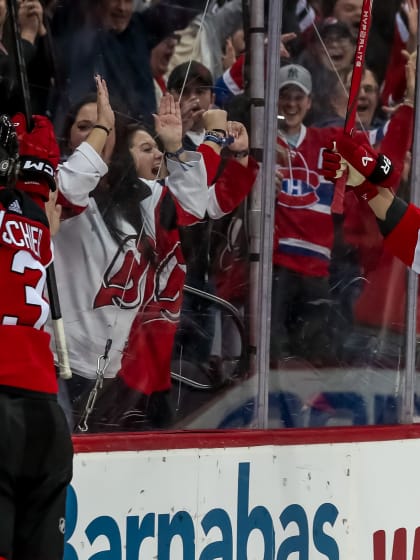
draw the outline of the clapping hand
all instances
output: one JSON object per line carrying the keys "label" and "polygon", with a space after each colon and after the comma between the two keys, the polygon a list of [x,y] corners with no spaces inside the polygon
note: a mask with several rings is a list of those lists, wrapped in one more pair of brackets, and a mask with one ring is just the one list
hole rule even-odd
{"label": "clapping hand", "polygon": [[179,102],[175,101],[173,96],[168,93],[161,98],[158,114],[154,114],[155,128],[156,132],[162,141],[166,151],[171,152],[176,152],[182,145],[182,138],[183,134],[181,112]]}

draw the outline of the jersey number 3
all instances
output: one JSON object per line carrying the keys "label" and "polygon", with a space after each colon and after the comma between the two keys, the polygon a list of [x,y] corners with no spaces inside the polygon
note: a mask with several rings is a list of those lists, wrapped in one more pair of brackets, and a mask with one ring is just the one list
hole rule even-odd
{"label": "jersey number 3", "polygon": [[45,323],[48,317],[49,311],[49,305],[43,298],[43,294],[46,278],[46,269],[39,261],[35,260],[29,252],[24,250],[19,250],[13,255],[10,269],[12,273],[10,279],[13,284],[13,300],[9,302],[13,310],[10,314],[4,313],[2,320],[2,325],[17,325],[28,326],[40,329]]}

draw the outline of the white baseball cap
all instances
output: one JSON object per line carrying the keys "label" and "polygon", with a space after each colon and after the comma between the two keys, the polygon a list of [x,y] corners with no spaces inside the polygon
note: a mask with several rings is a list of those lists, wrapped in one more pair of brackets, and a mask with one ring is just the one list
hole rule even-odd
{"label": "white baseball cap", "polygon": [[290,64],[280,68],[279,79],[280,89],[288,85],[294,85],[298,87],[307,95],[311,94],[312,88],[312,80],[310,72],[307,69],[300,65],[294,64]]}

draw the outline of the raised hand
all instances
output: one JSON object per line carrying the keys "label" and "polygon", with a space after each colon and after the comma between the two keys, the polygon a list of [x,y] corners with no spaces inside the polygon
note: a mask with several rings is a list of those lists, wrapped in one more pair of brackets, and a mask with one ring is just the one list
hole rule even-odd
{"label": "raised hand", "polygon": [[226,70],[232,66],[236,60],[236,55],[234,47],[232,41],[231,37],[226,38],[225,49],[225,53],[222,57],[222,65],[224,70]]}
{"label": "raised hand", "polygon": [[286,33],[281,35],[281,39],[280,56],[284,58],[290,58],[290,54],[286,47],[287,43],[291,41],[297,37],[296,33],[291,32],[293,33]]}
{"label": "raised hand", "polygon": [[407,0],[401,4],[401,8],[405,13],[407,20],[409,32],[409,38],[407,42],[407,49],[410,53],[416,50],[418,30],[418,4],[417,0]]}
{"label": "raised hand", "polygon": [[181,109],[181,113],[183,128],[183,134],[184,134],[193,128],[197,121],[202,117],[206,110],[201,109],[198,98],[194,97],[189,97],[186,101],[182,100],[180,104]]}
{"label": "raised hand", "polygon": [[102,79],[100,75],[95,75],[95,81],[97,89],[97,111],[98,115],[97,120],[97,124],[104,126],[109,130],[113,130],[115,123],[115,115],[113,110],[110,104],[108,91],[106,81]]}
{"label": "raised hand", "polygon": [[405,102],[409,103],[414,105],[415,93],[416,71],[417,51],[413,51],[412,53],[403,50],[402,53],[406,59],[405,71],[406,77],[406,83]]}
{"label": "raised hand", "polygon": [[227,134],[235,139],[232,143],[228,145],[228,149],[234,152],[240,152],[248,150],[249,146],[249,140],[247,131],[245,127],[242,123],[234,121],[228,121],[227,126]]}
{"label": "raised hand", "polygon": [[220,130],[227,131],[227,111],[220,109],[210,109],[205,112],[203,116],[203,123],[206,130],[213,130],[217,129]]}
{"label": "raised hand", "polygon": [[156,132],[159,136],[163,143],[166,151],[171,152],[176,152],[182,145],[182,140],[183,132],[180,105],[171,94],[167,93],[161,99],[158,114],[154,114],[155,128]]}

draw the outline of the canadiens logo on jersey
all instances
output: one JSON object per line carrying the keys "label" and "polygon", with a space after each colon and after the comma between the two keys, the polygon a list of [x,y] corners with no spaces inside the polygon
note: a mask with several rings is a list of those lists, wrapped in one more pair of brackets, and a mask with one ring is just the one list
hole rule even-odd
{"label": "canadiens logo on jersey", "polygon": [[286,167],[277,166],[283,177],[281,190],[277,196],[277,204],[288,207],[295,208],[306,208],[318,203],[320,199],[316,191],[320,185],[318,173],[312,171],[307,168],[295,167],[291,170]]}

